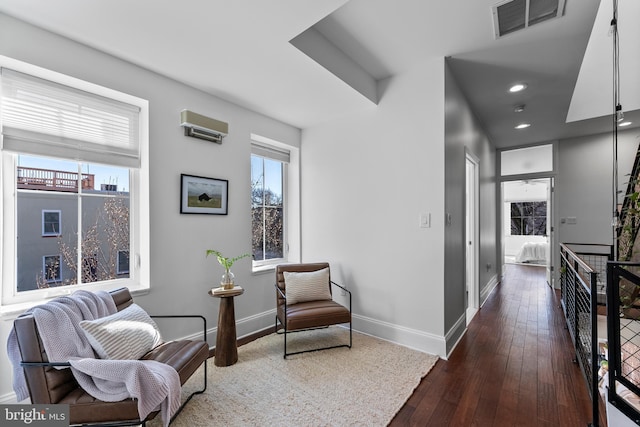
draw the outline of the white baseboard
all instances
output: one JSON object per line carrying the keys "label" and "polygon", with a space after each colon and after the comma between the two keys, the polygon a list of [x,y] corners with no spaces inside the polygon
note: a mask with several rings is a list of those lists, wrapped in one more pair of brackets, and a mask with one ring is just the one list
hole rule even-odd
{"label": "white baseboard", "polygon": [[[359,315],[353,314],[353,330],[420,351],[444,357],[446,353],[445,341],[443,337],[417,330],[400,326]],[[242,338],[275,326],[275,320],[276,310],[272,309],[246,318],[240,319],[236,322],[237,334],[238,338]],[[207,334],[209,343],[215,343],[217,327],[208,328]],[[193,337],[198,339],[198,334]]]}
{"label": "white baseboard", "polygon": [[[374,319],[359,315],[353,314],[353,330],[420,351],[446,358],[446,342],[444,337]],[[275,326],[275,308],[246,318],[239,319],[236,323],[237,337],[242,338]],[[216,343],[217,326],[207,329],[208,343]],[[185,339],[201,339],[201,334],[193,334]]]}
{"label": "white baseboard", "polygon": [[359,315],[353,314],[353,329],[360,332],[388,341],[423,352],[437,355],[444,358],[446,355],[446,345],[444,337],[378,320]]}
{"label": "white baseboard", "polygon": [[445,359],[449,358],[448,357],[455,348],[464,335],[466,331],[466,311],[458,320],[448,332],[445,336],[446,346],[447,344],[447,350]]}
{"label": "white baseboard", "polygon": [[497,275],[494,275],[484,287],[481,291],[480,295],[481,299],[480,305],[482,308],[482,306],[489,296],[497,286],[499,282],[498,277]]}
{"label": "white baseboard", "polygon": [[[16,394],[13,392],[0,396],[0,404],[16,404],[18,403]],[[28,398],[27,401],[28,403]]]}
{"label": "white baseboard", "polygon": [[[273,326],[275,325],[275,318],[276,310],[272,308],[271,310],[241,319],[236,321],[236,332],[237,338],[242,338]],[[216,325],[207,329],[207,342],[210,343],[210,347],[215,346],[211,343],[216,343],[217,329],[217,323]],[[184,339],[202,339],[202,336],[199,332],[183,338]]]}
{"label": "white baseboard", "polygon": [[276,308],[238,320],[236,324],[238,338],[242,338],[271,327],[275,327]]}

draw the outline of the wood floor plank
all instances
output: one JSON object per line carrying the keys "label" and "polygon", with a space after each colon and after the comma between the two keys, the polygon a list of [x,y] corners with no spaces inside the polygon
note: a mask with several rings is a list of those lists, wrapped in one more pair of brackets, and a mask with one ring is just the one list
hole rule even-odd
{"label": "wood floor plank", "polygon": [[[551,289],[546,283],[545,270],[539,267],[508,265],[503,279],[468,326],[467,331],[448,359],[439,361],[390,423],[390,427],[419,426],[457,427],[476,426],[584,426],[591,422],[591,403],[586,384],[578,366],[573,361],[575,355],[560,303],[559,292]],[[600,425],[605,426],[601,418]]]}

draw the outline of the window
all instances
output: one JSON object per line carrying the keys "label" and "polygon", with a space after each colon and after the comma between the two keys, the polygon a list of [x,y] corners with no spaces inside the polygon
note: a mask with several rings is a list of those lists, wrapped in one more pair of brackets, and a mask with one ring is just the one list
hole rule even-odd
{"label": "window", "polygon": [[[1,232],[2,238],[2,254],[0,269],[2,277],[1,311],[21,310],[21,304],[31,304],[47,297],[68,293],[67,287],[82,288],[90,285],[92,290],[111,289],[115,286],[128,286],[132,291],[149,288],[148,199],[148,150],[148,101],[0,56],[0,120],[3,143],[0,153],[2,164]],[[129,253],[134,254],[135,263],[129,267]],[[127,253],[125,270],[121,268],[124,262],[123,253]],[[41,239],[42,235],[56,238]]]}
{"label": "window", "polygon": [[251,164],[251,203],[252,227],[252,251],[254,268],[277,264],[287,258],[286,249],[286,204],[287,166],[289,162],[289,152],[272,146],[253,143],[252,147]]}
{"label": "window", "polygon": [[553,144],[542,145],[502,151],[500,155],[501,176],[540,173],[554,171],[553,162],[554,151]]}
{"label": "window", "polygon": [[60,225],[61,211],[42,210],[42,236],[56,236],[60,235],[60,231],[61,229]]}
{"label": "window", "polygon": [[511,203],[511,235],[532,235],[543,236],[547,234],[547,201],[538,201],[536,202],[519,202]]}
{"label": "window", "polygon": [[43,263],[42,274],[39,281],[42,285],[46,286],[51,283],[59,281],[61,277],[61,257],[58,255],[43,256]]}

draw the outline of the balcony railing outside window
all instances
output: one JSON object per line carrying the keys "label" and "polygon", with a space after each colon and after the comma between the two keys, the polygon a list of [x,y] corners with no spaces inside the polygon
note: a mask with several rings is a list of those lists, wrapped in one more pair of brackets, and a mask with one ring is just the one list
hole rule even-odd
{"label": "balcony railing outside window", "polygon": [[[17,166],[17,189],[25,189],[51,191],[78,192],[78,173],[63,171]],[[94,174],[82,174],[81,181],[81,186],[83,190],[94,190]]]}

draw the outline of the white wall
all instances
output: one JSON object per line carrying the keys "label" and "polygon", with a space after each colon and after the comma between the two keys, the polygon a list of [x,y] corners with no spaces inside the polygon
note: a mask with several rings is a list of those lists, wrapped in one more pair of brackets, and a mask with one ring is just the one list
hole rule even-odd
{"label": "white wall", "polygon": [[[332,268],[332,276],[353,291],[354,311],[354,328],[433,353],[444,355],[443,295],[444,177],[444,60],[440,58],[427,61],[407,72],[380,83],[381,95],[379,105],[342,119],[303,130],[302,136],[302,235],[302,261],[330,261]],[[431,213],[431,228],[419,228],[420,213]]]}
{"label": "white wall", "polygon": [[[147,99],[150,103],[150,163],[151,293],[136,298],[136,302],[154,314],[202,314],[206,316],[210,330],[217,325],[218,300],[208,297],[207,292],[218,280],[223,271],[213,258],[205,259],[205,249],[219,249],[229,256],[251,251],[250,202],[250,134],[254,133],[295,146],[300,146],[300,130],[242,108],[105,54],[0,14],[0,54]],[[239,336],[253,332],[272,324],[275,304],[273,285],[273,274],[251,275],[249,258],[234,265],[237,282],[245,288],[245,294],[236,299],[235,310]],[[229,214],[225,216],[201,215],[181,215],[179,211],[180,173],[220,178],[229,180]],[[228,122],[230,130],[222,145],[186,137],[179,125],[179,112],[185,108]],[[9,363],[3,350],[0,354],[0,402],[10,400],[12,393]],[[0,319],[0,340],[5,343],[13,319]],[[177,333],[188,334],[196,332],[194,324]],[[209,343],[213,347],[216,334],[209,334]]]}
{"label": "white wall", "polygon": [[[611,223],[613,214],[612,183],[613,140],[611,133],[561,140],[558,146],[558,172],[556,186],[557,227],[559,242],[613,244],[613,234]],[[640,139],[640,130],[632,129],[627,131],[619,132],[618,140],[619,182],[619,190],[625,192],[629,177],[627,176],[631,171]],[[561,219],[576,217],[575,224],[562,223]]]}

